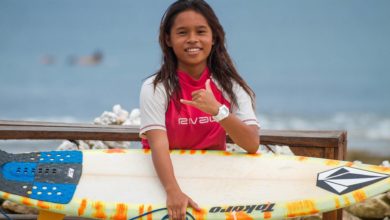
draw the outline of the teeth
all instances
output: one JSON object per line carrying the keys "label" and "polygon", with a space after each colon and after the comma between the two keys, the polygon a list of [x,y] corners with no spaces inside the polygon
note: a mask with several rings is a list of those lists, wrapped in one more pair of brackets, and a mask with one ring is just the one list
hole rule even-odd
{"label": "teeth", "polygon": [[200,48],[188,48],[187,51],[190,52],[195,52],[200,51]]}

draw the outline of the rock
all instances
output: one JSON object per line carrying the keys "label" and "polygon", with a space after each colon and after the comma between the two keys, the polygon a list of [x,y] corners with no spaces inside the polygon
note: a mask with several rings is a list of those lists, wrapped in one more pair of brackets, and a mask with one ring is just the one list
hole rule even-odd
{"label": "rock", "polygon": [[227,143],[226,146],[226,151],[230,152],[241,153],[246,152],[246,151],[237,145],[235,144]]}
{"label": "rock", "polygon": [[140,113],[139,109],[135,108],[137,109],[133,109],[130,114],[128,118],[124,121],[122,125],[139,125],[141,124],[141,120]]}
{"label": "rock", "polygon": [[118,119],[116,114],[112,112],[110,112],[104,111],[101,116],[94,119],[94,124],[103,125],[113,125],[117,124]]}
{"label": "rock", "polygon": [[[288,146],[280,146],[276,145],[268,146],[272,149],[271,150],[266,147],[262,145],[261,145],[258,150],[257,153],[266,154],[272,154],[274,153],[280,155],[294,155],[294,154]],[[235,153],[247,152],[236,144],[227,143],[227,149],[225,149],[229,152],[237,152]]]}
{"label": "rock", "polygon": [[67,140],[63,142],[62,142],[60,146],[56,149],[61,150],[78,150],[78,146],[74,143]]}
{"label": "rock", "polygon": [[383,161],[381,165],[381,166],[386,167],[390,167],[390,164],[388,160],[384,161]]}
{"label": "rock", "polygon": [[257,153],[266,154],[274,154],[269,148],[263,145],[260,145],[259,149],[258,149]]}
{"label": "rock", "polygon": [[278,155],[294,155],[294,154],[288,146],[270,145],[272,146],[270,146],[274,153]]}
{"label": "rock", "polygon": [[377,196],[360,203],[351,206],[344,209],[353,215],[362,218],[384,219],[386,216],[390,216],[390,200],[387,196],[387,194],[381,194]]}
{"label": "rock", "polygon": [[[140,110],[137,108],[133,109],[130,113],[122,108],[120,105],[113,105],[113,112],[104,111],[101,116],[94,119],[94,124],[103,125],[140,125]],[[115,141],[75,141],[78,143],[76,144],[69,141],[64,141],[58,148],[58,150],[78,150],[101,149],[107,149],[112,148],[129,149],[131,146],[131,142]]]}
{"label": "rock", "polygon": [[29,207],[22,205],[17,204],[13,202],[6,200],[2,205],[3,209],[5,209],[11,211],[15,213],[26,214],[38,214],[38,210],[34,208]]}
{"label": "rock", "polygon": [[130,125],[140,125],[141,119],[140,110],[136,108],[137,109],[133,109],[130,114],[129,119]]}
{"label": "rock", "polygon": [[102,141],[98,141],[95,140],[91,141],[84,141],[89,145],[90,149],[106,149],[110,148]]}
{"label": "rock", "polygon": [[289,146],[271,145],[267,145],[267,148],[266,146],[262,146],[260,147],[258,152],[263,153],[272,153],[278,155],[294,155],[294,154],[289,147]]}
{"label": "rock", "polygon": [[344,210],[343,211],[343,215],[342,219],[345,220],[361,220],[361,219],[355,216]]}
{"label": "rock", "polygon": [[112,112],[108,112],[106,111],[102,113],[102,115],[94,119],[94,124],[105,125],[140,125],[140,110],[137,108],[133,109],[130,113],[122,108],[120,105],[115,105]]}
{"label": "rock", "polygon": [[78,148],[81,150],[88,150],[92,148],[84,141],[77,141],[78,143]]}
{"label": "rock", "polygon": [[[106,141],[103,143],[109,147],[107,148],[123,149],[129,149],[131,145],[131,142],[119,141]],[[97,148],[92,148],[95,149]]]}
{"label": "rock", "polygon": [[120,105],[114,105],[113,110],[113,112],[116,116],[116,123],[119,124],[123,124],[123,122],[125,122],[129,116],[129,112],[125,111],[127,110],[122,109]]}

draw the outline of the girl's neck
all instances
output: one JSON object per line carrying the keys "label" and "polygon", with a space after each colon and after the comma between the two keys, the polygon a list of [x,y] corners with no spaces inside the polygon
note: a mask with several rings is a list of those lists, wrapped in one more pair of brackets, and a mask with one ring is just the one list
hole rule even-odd
{"label": "girl's neck", "polygon": [[198,80],[200,78],[206,67],[206,65],[202,65],[186,66],[180,66],[179,64],[178,69],[178,70],[186,73],[196,80]]}

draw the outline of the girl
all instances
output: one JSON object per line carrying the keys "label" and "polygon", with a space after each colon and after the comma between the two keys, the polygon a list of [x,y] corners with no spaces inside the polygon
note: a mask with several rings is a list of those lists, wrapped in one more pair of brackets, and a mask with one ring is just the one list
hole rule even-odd
{"label": "girl", "polygon": [[154,167],[166,192],[168,213],[171,219],[185,219],[186,209],[189,206],[199,211],[199,206],[188,196],[182,192],[176,180],[169,153],[169,149],[226,150],[226,132],[233,141],[249,153],[255,153],[259,146],[259,126],[254,111],[254,93],[237,72],[225,47],[225,33],[214,12],[204,0],[178,0],[169,7],[163,16],[160,27],[159,41],[163,54],[162,66],[158,72],[143,83],[140,96],[141,119],[141,129],[140,134],[144,148],[151,148]]}

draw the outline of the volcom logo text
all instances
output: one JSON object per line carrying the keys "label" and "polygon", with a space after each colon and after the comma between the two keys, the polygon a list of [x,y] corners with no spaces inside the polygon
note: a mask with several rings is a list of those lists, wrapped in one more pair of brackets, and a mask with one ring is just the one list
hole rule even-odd
{"label": "volcom logo text", "polygon": [[275,205],[274,203],[269,203],[267,204],[254,205],[240,206],[230,206],[226,208],[218,207],[213,207],[208,211],[211,213],[216,213],[221,212],[219,213],[234,212],[240,212],[242,211],[248,213],[252,213],[255,209],[255,211],[268,212],[272,212],[274,211],[273,208]]}
{"label": "volcom logo text", "polygon": [[208,117],[203,117],[187,118],[178,118],[178,124],[181,125],[186,125],[205,124],[211,122],[215,122],[215,120],[210,116]]}

